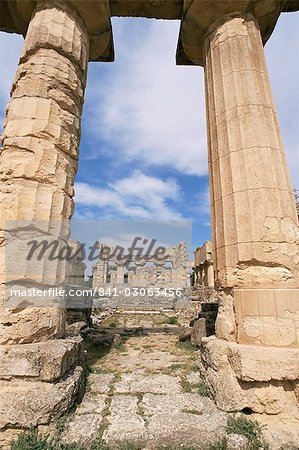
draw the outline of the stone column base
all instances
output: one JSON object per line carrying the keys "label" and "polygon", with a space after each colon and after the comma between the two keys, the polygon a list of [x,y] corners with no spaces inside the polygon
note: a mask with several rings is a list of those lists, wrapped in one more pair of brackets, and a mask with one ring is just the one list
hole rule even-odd
{"label": "stone column base", "polygon": [[83,394],[84,386],[84,369],[80,366],[81,352],[81,338],[73,338],[71,339],[53,340],[44,343],[0,346],[0,395],[1,399],[0,406],[0,448],[10,448],[9,444],[12,439],[16,439],[18,433],[31,426],[47,425],[70,409],[76,400]]}
{"label": "stone column base", "polygon": [[238,344],[234,342],[228,342],[212,336],[202,339],[202,348],[200,368],[203,377],[218,407],[226,412],[242,412],[250,415],[250,419],[256,420],[266,427],[263,433],[272,450],[287,448],[298,448],[299,440],[299,348],[270,347]]}
{"label": "stone column base", "polygon": [[[247,414],[256,414],[265,419],[260,421],[265,422],[281,418],[282,423],[287,416],[292,435],[292,439],[299,444],[299,348],[282,348],[239,344],[218,339],[214,336],[202,339],[201,372],[210,391],[218,407],[226,412],[237,412],[241,411]],[[291,426],[291,422],[296,422],[296,426]]]}

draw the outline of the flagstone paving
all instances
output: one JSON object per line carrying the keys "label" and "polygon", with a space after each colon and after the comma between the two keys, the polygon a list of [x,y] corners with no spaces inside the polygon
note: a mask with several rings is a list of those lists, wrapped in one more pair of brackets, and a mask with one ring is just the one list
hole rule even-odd
{"label": "flagstone paving", "polygon": [[89,375],[85,394],[82,401],[73,414],[68,417],[62,436],[63,442],[76,442],[88,446],[100,433],[102,441],[114,448],[140,448],[151,450],[163,448],[210,449],[212,444],[221,440],[225,434],[227,415],[217,409],[213,401],[207,396],[207,392],[198,370],[199,350],[187,344],[179,344],[178,339],[180,328],[178,324],[168,324],[166,315],[150,316],[119,314],[106,320],[94,333],[111,332],[122,335],[122,342],[119,346],[105,349],[100,344],[100,340],[93,336],[93,342],[98,342],[98,346],[87,342],[86,349],[91,371]]}

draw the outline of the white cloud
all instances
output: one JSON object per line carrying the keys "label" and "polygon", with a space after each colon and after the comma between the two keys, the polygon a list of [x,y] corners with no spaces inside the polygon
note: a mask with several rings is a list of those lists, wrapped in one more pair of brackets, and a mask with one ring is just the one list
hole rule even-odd
{"label": "white cloud", "polygon": [[207,171],[207,159],[204,105],[203,68],[177,67],[175,63],[175,54],[178,35],[179,22],[155,21],[143,24],[147,31],[136,40],[136,28],[133,42],[124,20],[116,20],[114,24],[116,59],[119,63],[111,73],[107,84],[103,89],[103,83],[90,78],[89,93],[90,102],[87,114],[91,113],[90,124],[94,130],[98,130],[99,138],[107,138],[107,146],[118,143],[120,156],[127,161],[134,161],[147,165],[171,167],[183,173],[195,175],[205,175]]}
{"label": "white cloud", "polygon": [[5,107],[9,99],[10,91],[15,73],[19,60],[19,58],[23,44],[23,40],[22,36],[17,35],[8,33],[0,32],[0,60],[2,61],[1,72],[0,95],[0,112],[1,128],[3,123]]}
{"label": "white cloud", "polygon": [[297,13],[290,13],[281,15],[275,30],[265,48],[273,92],[278,112],[282,134],[288,161],[288,165],[290,170],[294,186],[299,188],[299,98],[298,94],[299,64],[299,36],[298,32],[299,22],[299,12]]}
{"label": "white cloud", "polygon": [[181,214],[177,212],[174,206],[169,206],[168,201],[175,203],[181,196],[180,188],[174,180],[170,179],[164,181],[158,178],[146,176],[141,171],[135,171],[131,177],[125,178],[112,183],[106,188],[91,186],[85,183],[77,183],[75,189],[76,193],[75,200],[77,204],[86,207],[104,208],[110,216],[114,214],[117,216],[121,216],[134,219],[171,220],[181,219]]}

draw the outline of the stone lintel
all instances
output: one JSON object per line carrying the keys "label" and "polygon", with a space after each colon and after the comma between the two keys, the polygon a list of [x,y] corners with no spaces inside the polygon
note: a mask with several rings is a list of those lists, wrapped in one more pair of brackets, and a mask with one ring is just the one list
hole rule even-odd
{"label": "stone lintel", "polygon": [[58,380],[68,372],[76,365],[80,359],[81,351],[81,338],[78,337],[70,339],[50,340],[50,341],[38,343],[17,345],[6,345],[0,346],[0,358],[1,362],[0,369],[0,380],[18,379],[18,378],[52,382]]}

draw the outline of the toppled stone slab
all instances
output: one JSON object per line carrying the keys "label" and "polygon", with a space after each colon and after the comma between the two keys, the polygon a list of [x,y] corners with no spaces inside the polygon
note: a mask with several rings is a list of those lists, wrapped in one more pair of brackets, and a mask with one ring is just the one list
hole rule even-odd
{"label": "toppled stone slab", "polygon": [[191,330],[191,332],[190,341],[192,345],[200,346],[201,344],[201,339],[206,336],[206,319],[204,318],[200,318],[194,322],[194,324]]}
{"label": "toppled stone slab", "polygon": [[45,342],[30,344],[14,345],[0,346],[0,358],[1,362],[0,369],[0,379],[7,380],[15,378],[30,379],[35,379],[41,381],[51,382],[59,379],[73,367],[78,363],[81,355],[81,347],[80,349],[81,338],[52,340]]}
{"label": "toppled stone slab", "polygon": [[163,374],[155,374],[150,376],[142,374],[135,374],[130,373],[126,374],[123,374],[120,381],[115,384],[115,393],[130,393],[145,392],[157,394],[168,394],[181,393],[182,389],[178,378]]}
{"label": "toppled stone slab", "polygon": [[1,399],[0,406],[0,429],[13,428],[28,428],[32,425],[37,425],[48,424],[53,419],[58,417],[67,411],[71,407],[83,388],[83,369],[80,367],[76,367],[73,373],[64,380],[55,384],[38,381],[0,381],[0,395]]}

